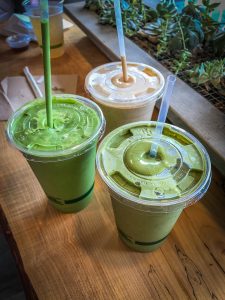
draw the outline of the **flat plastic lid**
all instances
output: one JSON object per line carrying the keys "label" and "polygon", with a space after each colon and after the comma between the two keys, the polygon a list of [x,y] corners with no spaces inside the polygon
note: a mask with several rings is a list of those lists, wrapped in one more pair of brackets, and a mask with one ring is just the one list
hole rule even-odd
{"label": "flat plastic lid", "polygon": [[[27,103],[20,108],[12,115],[8,121],[7,131],[7,135],[11,144],[13,145],[24,154],[27,156],[37,157],[33,159],[37,161],[42,158],[47,158],[50,160],[63,160],[73,156],[79,155],[89,149],[99,138],[103,134],[105,126],[105,120],[101,110],[94,102],[86,98],[77,95],[67,94],[59,95],[53,95],[53,115],[54,129],[46,128],[47,119],[46,119],[45,102],[41,98]],[[30,145],[26,146],[21,142],[24,132],[19,130],[18,134],[22,137],[16,138],[14,130],[16,122],[22,115],[22,125],[25,129],[28,128],[29,133],[25,132],[31,137],[34,136],[33,143],[34,143],[34,147]],[[67,147],[55,147],[61,140],[62,144],[69,137],[70,139]],[[94,118],[100,121],[92,123],[92,115],[88,115],[90,111],[95,111]],[[41,147],[36,145],[37,139],[41,141]],[[28,110],[37,108],[34,113]],[[46,138],[46,133],[49,133],[49,138]],[[54,147],[48,146],[53,142]],[[54,122],[54,114],[57,119]],[[61,120],[61,118],[65,123],[65,127]],[[45,144],[47,145],[45,150]]]}
{"label": "flat plastic lid", "polygon": [[123,82],[122,77],[122,67],[120,61],[99,66],[92,70],[87,76],[85,82],[86,90],[90,93],[92,97],[108,106],[125,107],[132,104],[132,107],[143,105],[150,101],[157,100],[162,94],[165,81],[163,75],[159,71],[152,67],[144,64],[132,62],[127,62],[128,70],[128,82]]}
{"label": "flat plastic lid", "polygon": [[[101,176],[108,186],[117,194],[130,201],[149,206],[168,206],[181,203],[185,206],[200,199],[206,191],[209,185],[211,178],[211,166],[209,157],[205,149],[199,141],[190,134],[180,128],[167,124],[165,125],[161,139],[155,138],[153,134],[156,122],[137,122],[122,126],[113,131],[105,137],[100,146],[97,155],[97,165]],[[156,158],[152,158],[149,153],[152,143],[159,144]]]}

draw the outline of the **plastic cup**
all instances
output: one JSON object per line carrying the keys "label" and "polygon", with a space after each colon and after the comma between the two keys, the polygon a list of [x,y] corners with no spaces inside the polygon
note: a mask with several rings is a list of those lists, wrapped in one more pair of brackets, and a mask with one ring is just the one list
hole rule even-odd
{"label": "plastic cup", "polygon": [[[29,108],[39,104],[43,105],[43,114],[45,110],[45,102],[41,99],[29,102],[23,106],[12,115],[8,122],[7,131],[7,135],[11,144],[17,148],[24,156],[32,169],[48,198],[50,204],[60,211],[66,213],[77,212],[87,206],[91,200],[94,186],[95,168],[96,146],[98,141],[104,132],[105,122],[103,115],[99,107],[92,101],[83,97],[75,95],[55,95],[53,98],[53,113],[55,104],[59,102],[67,106],[68,100],[70,104],[74,101],[81,103],[83,108],[87,106],[95,111],[99,120],[99,125],[88,139],[81,143],[64,149],[36,150],[22,145],[15,137],[13,133],[14,123],[21,114],[29,114]],[[79,123],[79,114],[74,125],[85,133],[90,124],[83,124],[83,121]],[[28,120],[32,127],[32,122],[35,122],[35,118]],[[24,122],[27,123],[26,116]],[[58,126],[61,126],[59,122]],[[54,113],[53,118],[54,121]]]}
{"label": "plastic cup", "polygon": [[[51,58],[56,58],[62,56],[64,53],[64,48],[63,25],[63,21],[62,23],[63,15],[63,1],[57,0],[49,1],[49,11],[50,33],[50,42]],[[42,48],[42,44],[41,25],[40,19],[41,13],[40,0],[35,1],[31,1],[25,5],[26,14],[30,17],[36,37],[41,48]]]}
{"label": "plastic cup", "polygon": [[162,95],[165,81],[163,76],[159,71],[154,68],[144,64],[129,62],[127,64],[129,81],[125,83],[122,79],[122,69],[121,62],[113,62],[98,67],[92,70],[87,76],[85,82],[85,89],[90,96],[101,108],[106,119],[106,133],[107,133],[120,126],[129,123],[139,121],[147,121],[151,120],[152,115],[155,103]]}
{"label": "plastic cup", "polygon": [[[192,135],[180,128],[167,124],[166,123],[160,140],[154,136],[154,130],[157,122],[137,122],[122,126],[108,134],[103,140],[99,147],[97,154],[97,167],[101,177],[108,187],[111,197],[114,214],[119,236],[124,243],[135,251],[146,252],[152,251],[160,247],[166,239],[171,231],[184,208],[196,202],[204,195],[208,188],[211,180],[211,166],[209,157],[203,145]],[[158,143],[158,150],[156,158],[152,158],[148,153],[152,143]]]}

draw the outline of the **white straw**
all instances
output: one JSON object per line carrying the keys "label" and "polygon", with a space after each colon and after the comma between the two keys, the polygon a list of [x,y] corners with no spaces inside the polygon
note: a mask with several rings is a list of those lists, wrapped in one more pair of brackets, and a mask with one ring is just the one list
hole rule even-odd
{"label": "white straw", "polygon": [[30,72],[28,67],[26,66],[23,70],[24,73],[29,83],[36,98],[43,98],[43,95],[39,87],[38,86],[36,81]]}
{"label": "white straw", "polygon": [[123,30],[122,17],[121,13],[120,0],[114,0],[114,7],[115,11],[116,23],[118,39],[120,54],[121,57],[126,57],[125,49],[124,36]]}
{"label": "white straw", "polygon": [[[155,138],[160,139],[161,137],[165,122],[167,117],[169,106],[169,104],[173,90],[176,79],[176,76],[172,75],[170,75],[167,77],[165,89],[163,96],[157,121],[157,124],[155,130],[153,134],[153,138]],[[150,156],[152,157],[156,157],[158,149],[158,144],[154,143],[153,143],[150,150]]]}

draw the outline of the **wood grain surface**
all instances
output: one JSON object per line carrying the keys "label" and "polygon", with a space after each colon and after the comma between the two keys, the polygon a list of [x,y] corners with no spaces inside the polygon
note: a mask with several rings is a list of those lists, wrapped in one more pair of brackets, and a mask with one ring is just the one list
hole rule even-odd
{"label": "wood grain surface", "polygon": [[[221,175],[214,169],[211,187],[202,201],[184,211],[165,244],[158,250],[152,253],[138,253],[130,250],[118,239],[109,195],[105,186],[97,175],[93,201],[86,209],[77,214],[61,214],[49,205],[45,195],[27,163],[20,153],[8,145],[4,132],[5,125],[2,121],[0,125],[0,204],[9,225],[22,259],[23,266],[39,299],[136,299],[140,300],[145,299],[225,299],[225,200],[224,181]],[[54,74],[79,74],[78,93],[84,95],[83,85],[85,76],[90,69],[107,61],[106,57],[95,47],[76,26],[65,33],[66,45],[66,53],[62,58],[52,61],[52,69]],[[25,64],[29,66],[33,74],[42,74],[41,56],[38,47],[34,45],[26,52],[15,54],[1,42],[0,52],[1,58],[0,78],[22,74],[22,69]]]}

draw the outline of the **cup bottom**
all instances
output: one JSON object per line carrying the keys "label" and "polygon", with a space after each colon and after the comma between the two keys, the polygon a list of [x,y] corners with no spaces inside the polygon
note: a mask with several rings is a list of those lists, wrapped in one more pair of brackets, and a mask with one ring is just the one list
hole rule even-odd
{"label": "cup bottom", "polygon": [[[59,201],[53,198],[49,197],[48,198],[49,203],[56,209],[61,212],[64,213],[76,213],[82,210],[87,207],[90,202],[91,202],[93,194],[93,187],[92,190],[89,192],[87,192],[87,196],[81,198],[80,200],[79,198],[74,200],[65,201],[64,203],[60,203]],[[70,203],[67,203],[68,202]]]}
{"label": "cup bottom", "polygon": [[168,235],[164,238],[160,240],[155,242],[148,245],[147,243],[143,243],[135,241],[132,241],[127,238],[124,234],[118,231],[118,233],[119,237],[126,246],[135,251],[140,252],[151,252],[156,250],[162,246],[162,245],[166,240]]}
{"label": "cup bottom", "polygon": [[183,205],[178,207],[172,211],[168,212],[160,211],[157,207],[153,207],[149,212],[147,207],[143,206],[142,208],[128,205],[132,202],[117,195],[112,195],[112,191],[110,191],[112,204],[116,225],[120,239],[130,248],[136,251],[143,252],[149,252],[153,251],[157,249],[161,246],[168,236],[173,228],[177,220],[181,214],[183,210]]}
{"label": "cup bottom", "polygon": [[57,58],[63,56],[65,52],[63,44],[61,47],[53,48],[50,50],[50,52],[51,59],[54,58],[52,59]]}
{"label": "cup bottom", "polygon": [[[50,55],[51,59],[59,58],[60,57],[64,55],[65,51],[63,44],[62,46],[54,48],[54,45],[53,47],[52,45],[53,48],[50,49]],[[43,46],[39,45],[40,46],[40,50],[43,55],[42,47]]]}

